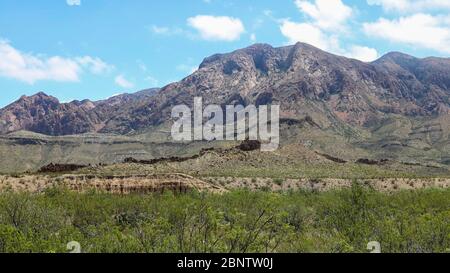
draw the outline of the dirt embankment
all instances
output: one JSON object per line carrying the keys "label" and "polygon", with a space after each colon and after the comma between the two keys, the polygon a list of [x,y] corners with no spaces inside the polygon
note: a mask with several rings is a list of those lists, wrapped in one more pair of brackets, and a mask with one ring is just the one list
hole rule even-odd
{"label": "dirt embankment", "polygon": [[41,192],[49,188],[57,186],[64,187],[77,192],[86,192],[91,190],[115,194],[138,194],[161,193],[167,191],[171,191],[175,193],[185,193],[192,190],[199,191],[204,191],[216,193],[221,193],[226,191],[223,187],[209,183],[187,175],[181,174],[157,174],[159,175],[127,176],[106,176],[84,175],[65,175],[57,177],[34,175],[18,176],[20,177],[6,176],[0,177],[0,192],[7,190],[33,192]]}
{"label": "dirt embankment", "polygon": [[[326,191],[352,186],[352,179],[290,179],[254,178],[216,177],[206,177],[201,179],[182,174],[175,173],[135,176],[108,176],[86,175],[65,175],[54,177],[43,175],[0,176],[0,192],[8,190],[38,193],[55,186],[61,186],[77,192],[97,191],[115,194],[139,194],[162,193],[166,191],[171,191],[175,193],[185,193],[192,190],[205,192],[222,193],[229,190],[240,189],[278,191],[299,190]],[[382,192],[391,192],[401,190],[412,190],[430,188],[446,189],[450,188],[450,178],[411,179],[403,178],[387,178],[383,179],[365,179],[358,181],[366,186]]]}

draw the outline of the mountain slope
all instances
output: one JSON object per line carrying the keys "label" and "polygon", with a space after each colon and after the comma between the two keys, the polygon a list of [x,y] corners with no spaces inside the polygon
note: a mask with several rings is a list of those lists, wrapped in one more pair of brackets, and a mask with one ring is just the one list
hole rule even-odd
{"label": "mountain slope", "polygon": [[[366,63],[330,54],[308,45],[299,43],[293,46],[274,48],[268,45],[256,45],[227,54],[218,54],[205,59],[196,72],[179,82],[164,87],[158,95],[145,104],[126,113],[128,121],[118,114],[117,118],[133,124],[133,131],[163,123],[170,117],[171,107],[177,104],[191,104],[194,96],[202,96],[205,103],[228,104],[238,103],[245,104],[255,104],[280,103],[283,117],[290,118],[299,118],[310,115],[323,127],[347,125],[367,128],[377,124],[389,114],[396,114],[412,117],[434,117],[444,114],[448,114],[450,90],[449,75],[450,63],[449,59],[412,59],[416,63],[408,64],[409,56],[390,54],[373,63]],[[123,132],[123,122],[112,122],[104,128],[109,132],[117,131],[116,124],[122,124],[120,131]]]}
{"label": "mountain slope", "polygon": [[159,89],[149,89],[133,94],[124,94],[113,97],[103,101],[93,102],[89,100],[77,101],[73,101],[69,103],[60,103],[57,99],[42,92],[36,94],[32,96],[22,96],[20,99],[0,110],[0,134],[4,134],[17,131],[24,130],[55,136],[62,135],[82,134],[89,132],[97,132],[101,130],[106,122],[115,114],[144,102],[156,93]]}

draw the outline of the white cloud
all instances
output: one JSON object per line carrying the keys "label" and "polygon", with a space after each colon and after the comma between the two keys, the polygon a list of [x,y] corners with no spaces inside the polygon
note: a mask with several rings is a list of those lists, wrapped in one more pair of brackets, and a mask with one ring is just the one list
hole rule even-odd
{"label": "white cloud", "polygon": [[33,85],[36,81],[45,80],[67,82],[74,82],[79,81],[79,77],[82,72],[86,70],[95,74],[99,74],[104,72],[112,67],[107,64],[98,58],[94,58],[89,56],[73,58],[65,58],[58,56],[47,57],[42,55],[38,55],[22,52],[11,46],[9,42],[0,40],[0,76],[16,79]]}
{"label": "white cloud", "polygon": [[80,65],[88,69],[91,73],[96,74],[100,74],[107,73],[113,70],[114,66],[108,64],[103,61],[99,58],[97,57],[85,56],[83,57],[79,57],[75,59]]}
{"label": "white cloud", "polygon": [[257,41],[257,37],[255,33],[252,33],[250,36],[250,41],[254,43]]}
{"label": "white cloud", "polygon": [[406,12],[415,12],[427,10],[450,9],[450,0],[367,0],[368,5],[375,5],[382,6],[385,11],[393,11],[405,13]]}
{"label": "white cloud", "polygon": [[301,13],[306,16],[307,20],[302,22],[295,22],[289,19],[278,20],[280,23],[280,31],[288,40],[289,45],[298,42],[302,42],[307,43],[326,51],[337,54],[345,55],[346,51],[340,47],[340,36],[345,31],[347,22],[353,14],[352,8],[346,5],[340,0],[295,0],[295,4]]}
{"label": "white cloud", "polygon": [[244,26],[240,19],[224,16],[217,16],[199,15],[194,17],[188,18],[188,25],[194,28],[199,32],[201,37],[206,40],[219,41],[233,41],[238,40],[245,31]]}
{"label": "white cloud", "polygon": [[283,35],[288,38],[288,43],[293,44],[299,42],[307,43],[317,47],[323,50],[334,52],[337,53],[339,50],[340,52],[338,39],[334,36],[325,34],[320,28],[312,24],[306,23],[301,23],[293,22],[289,20],[284,20],[281,25],[280,29]]}
{"label": "white cloud", "polygon": [[366,34],[372,37],[378,37],[392,42],[403,43],[413,47],[425,48],[434,50],[445,53],[450,53],[450,23],[447,17],[438,16],[434,16],[426,14],[415,14],[413,15],[392,20],[381,18],[377,21],[372,23],[365,23],[363,27]]}
{"label": "white cloud", "polygon": [[346,5],[340,0],[295,0],[296,5],[302,14],[306,16],[306,20],[302,22],[296,22],[289,19],[275,20],[280,23],[280,32],[288,39],[287,44],[293,44],[299,42],[307,43],[331,53],[357,59],[366,62],[372,61],[378,59],[378,53],[376,49],[364,46],[351,44],[342,48],[340,41],[342,35],[347,33],[346,30],[348,22],[353,14],[352,8]]}
{"label": "white cloud", "polygon": [[350,58],[352,58],[365,62],[370,62],[375,61],[378,57],[379,55],[376,49],[363,46],[354,45],[350,48],[349,52],[345,53],[344,55]]}
{"label": "white cloud", "polygon": [[328,34],[324,32],[319,28],[311,24],[305,23],[300,23],[292,22],[288,20],[284,20],[282,23],[280,28],[283,35],[289,39],[288,43],[291,44],[301,42],[313,45],[323,50],[336,54],[360,60],[366,62],[368,62],[376,60],[378,56],[377,50],[372,48],[356,45],[351,45],[348,51],[342,48],[341,48],[338,37],[332,34]]}
{"label": "white cloud", "polygon": [[70,6],[80,6],[81,4],[81,0],[66,0],[66,3]]}
{"label": "white cloud", "polygon": [[134,87],[134,84],[126,79],[123,75],[118,75],[115,79],[115,83],[119,86],[126,89],[129,89]]}
{"label": "white cloud", "polygon": [[352,8],[346,5],[340,0],[316,0],[312,2],[308,0],[296,0],[295,3],[300,10],[302,12],[308,16],[313,20],[313,24],[322,29],[327,30],[337,30],[342,29],[346,22],[352,15]]}

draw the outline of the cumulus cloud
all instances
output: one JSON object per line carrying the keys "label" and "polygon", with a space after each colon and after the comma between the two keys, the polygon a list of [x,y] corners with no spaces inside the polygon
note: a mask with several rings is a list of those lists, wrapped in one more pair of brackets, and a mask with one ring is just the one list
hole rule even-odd
{"label": "cumulus cloud", "polygon": [[366,34],[372,37],[376,37],[387,40],[391,42],[402,43],[406,44],[410,46],[430,49],[445,53],[450,53],[450,23],[447,17],[439,16],[435,16],[420,13],[391,20],[382,18],[375,22],[369,23],[365,23],[363,27]]}
{"label": "cumulus cloud", "polygon": [[450,1],[446,0],[367,0],[368,5],[375,5],[382,6],[385,11],[393,11],[405,13],[406,12],[415,12],[427,10],[450,9]]}
{"label": "cumulus cloud", "polygon": [[288,43],[291,44],[298,42],[302,42],[307,43],[327,51],[338,54],[342,54],[343,50],[340,48],[339,41],[339,37],[345,28],[347,21],[351,16],[353,12],[351,8],[347,6],[340,0],[316,0],[312,1],[308,0],[295,0],[295,4],[301,13],[306,16],[307,20],[303,22],[295,22],[288,19],[279,20],[281,33],[288,39]]}
{"label": "cumulus cloud", "polygon": [[289,44],[293,44],[297,42],[302,42],[310,44],[315,46],[323,50],[334,52],[339,51],[339,44],[338,39],[334,36],[325,34],[320,28],[312,24],[306,23],[301,23],[293,22],[289,20],[283,20],[280,27],[281,33],[287,38]]}
{"label": "cumulus cloud", "polygon": [[304,42],[315,46],[323,50],[336,54],[360,60],[366,62],[370,62],[376,60],[378,57],[378,53],[376,49],[352,44],[348,50],[341,48],[338,37],[332,34],[326,34],[319,28],[313,25],[306,23],[297,23],[286,20],[281,25],[281,33],[288,38],[291,45],[297,42]]}
{"label": "cumulus cloud", "polygon": [[306,0],[296,0],[295,3],[300,10],[302,12],[313,20],[313,24],[322,29],[331,30],[335,30],[342,29],[347,20],[351,17],[352,13],[352,8],[346,5],[340,0],[316,0],[313,2]]}
{"label": "cumulus cloud", "polygon": [[244,26],[240,19],[224,16],[220,16],[198,15],[199,16],[192,17],[187,20],[188,25],[192,27],[198,31],[202,39],[216,41],[234,41],[239,39],[241,35],[245,32]]}
{"label": "cumulus cloud", "polygon": [[7,41],[0,41],[0,76],[11,78],[25,82],[29,84],[33,84],[37,81],[45,80],[65,82],[74,82],[79,81],[80,74],[85,71],[97,74],[103,73],[113,68],[100,59],[88,56],[72,58],[65,58],[58,56],[47,57],[42,55],[37,55],[29,53],[25,53],[15,48]]}
{"label": "cumulus cloud", "polygon": [[301,13],[306,16],[307,20],[303,22],[295,22],[289,19],[278,20],[280,23],[280,31],[288,40],[289,45],[298,42],[302,42],[310,44],[321,49],[332,53],[341,55],[367,62],[375,60],[379,55],[376,49],[358,45],[350,45],[347,49],[341,47],[340,42],[341,35],[345,32],[347,24],[353,13],[352,7],[347,6],[340,0],[317,0],[313,1],[307,0],[296,0],[295,3]]}
{"label": "cumulus cloud", "polygon": [[115,83],[119,86],[126,89],[129,89],[134,87],[134,84],[125,78],[124,75],[118,75],[115,79]]}
{"label": "cumulus cloud", "polygon": [[70,6],[80,6],[81,4],[81,0],[66,0],[66,3]]}
{"label": "cumulus cloud", "polygon": [[341,47],[340,42],[341,36],[346,33],[347,24],[353,13],[352,7],[347,6],[340,0],[317,0],[313,1],[307,0],[296,0],[295,3],[301,13],[306,16],[307,20],[303,22],[295,22],[289,19],[279,20],[281,33],[287,38],[289,44],[293,44],[297,42],[302,42],[307,43],[326,51],[367,62],[375,60],[378,56],[377,50],[369,47],[358,45],[350,45],[347,47]]}
{"label": "cumulus cloud", "polygon": [[346,56],[350,58],[352,58],[365,62],[371,62],[377,59],[379,55],[376,49],[371,48],[363,46],[353,45],[348,52],[344,54]]}

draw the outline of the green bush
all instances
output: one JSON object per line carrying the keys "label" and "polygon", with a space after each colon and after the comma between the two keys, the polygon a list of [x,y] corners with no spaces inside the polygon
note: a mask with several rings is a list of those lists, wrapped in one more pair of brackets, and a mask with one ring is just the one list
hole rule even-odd
{"label": "green bush", "polygon": [[273,179],[273,183],[279,186],[282,186],[284,182],[284,180],[280,178],[275,178],[277,179]]}
{"label": "green bush", "polygon": [[302,191],[291,191],[283,193],[240,191],[235,191],[219,195],[192,192],[185,195],[166,194],[120,196],[94,193],[78,194],[59,189],[48,190],[44,194],[0,193],[0,252],[45,252],[67,252],[66,246],[69,241],[79,241],[83,252],[115,253],[120,252],[156,253],[191,252],[199,253],[220,252],[227,253],[318,252],[367,252],[368,241],[380,241],[383,252],[446,252],[450,247],[450,190],[432,190],[402,191],[390,194],[380,193],[355,183],[351,188],[321,193]]}

